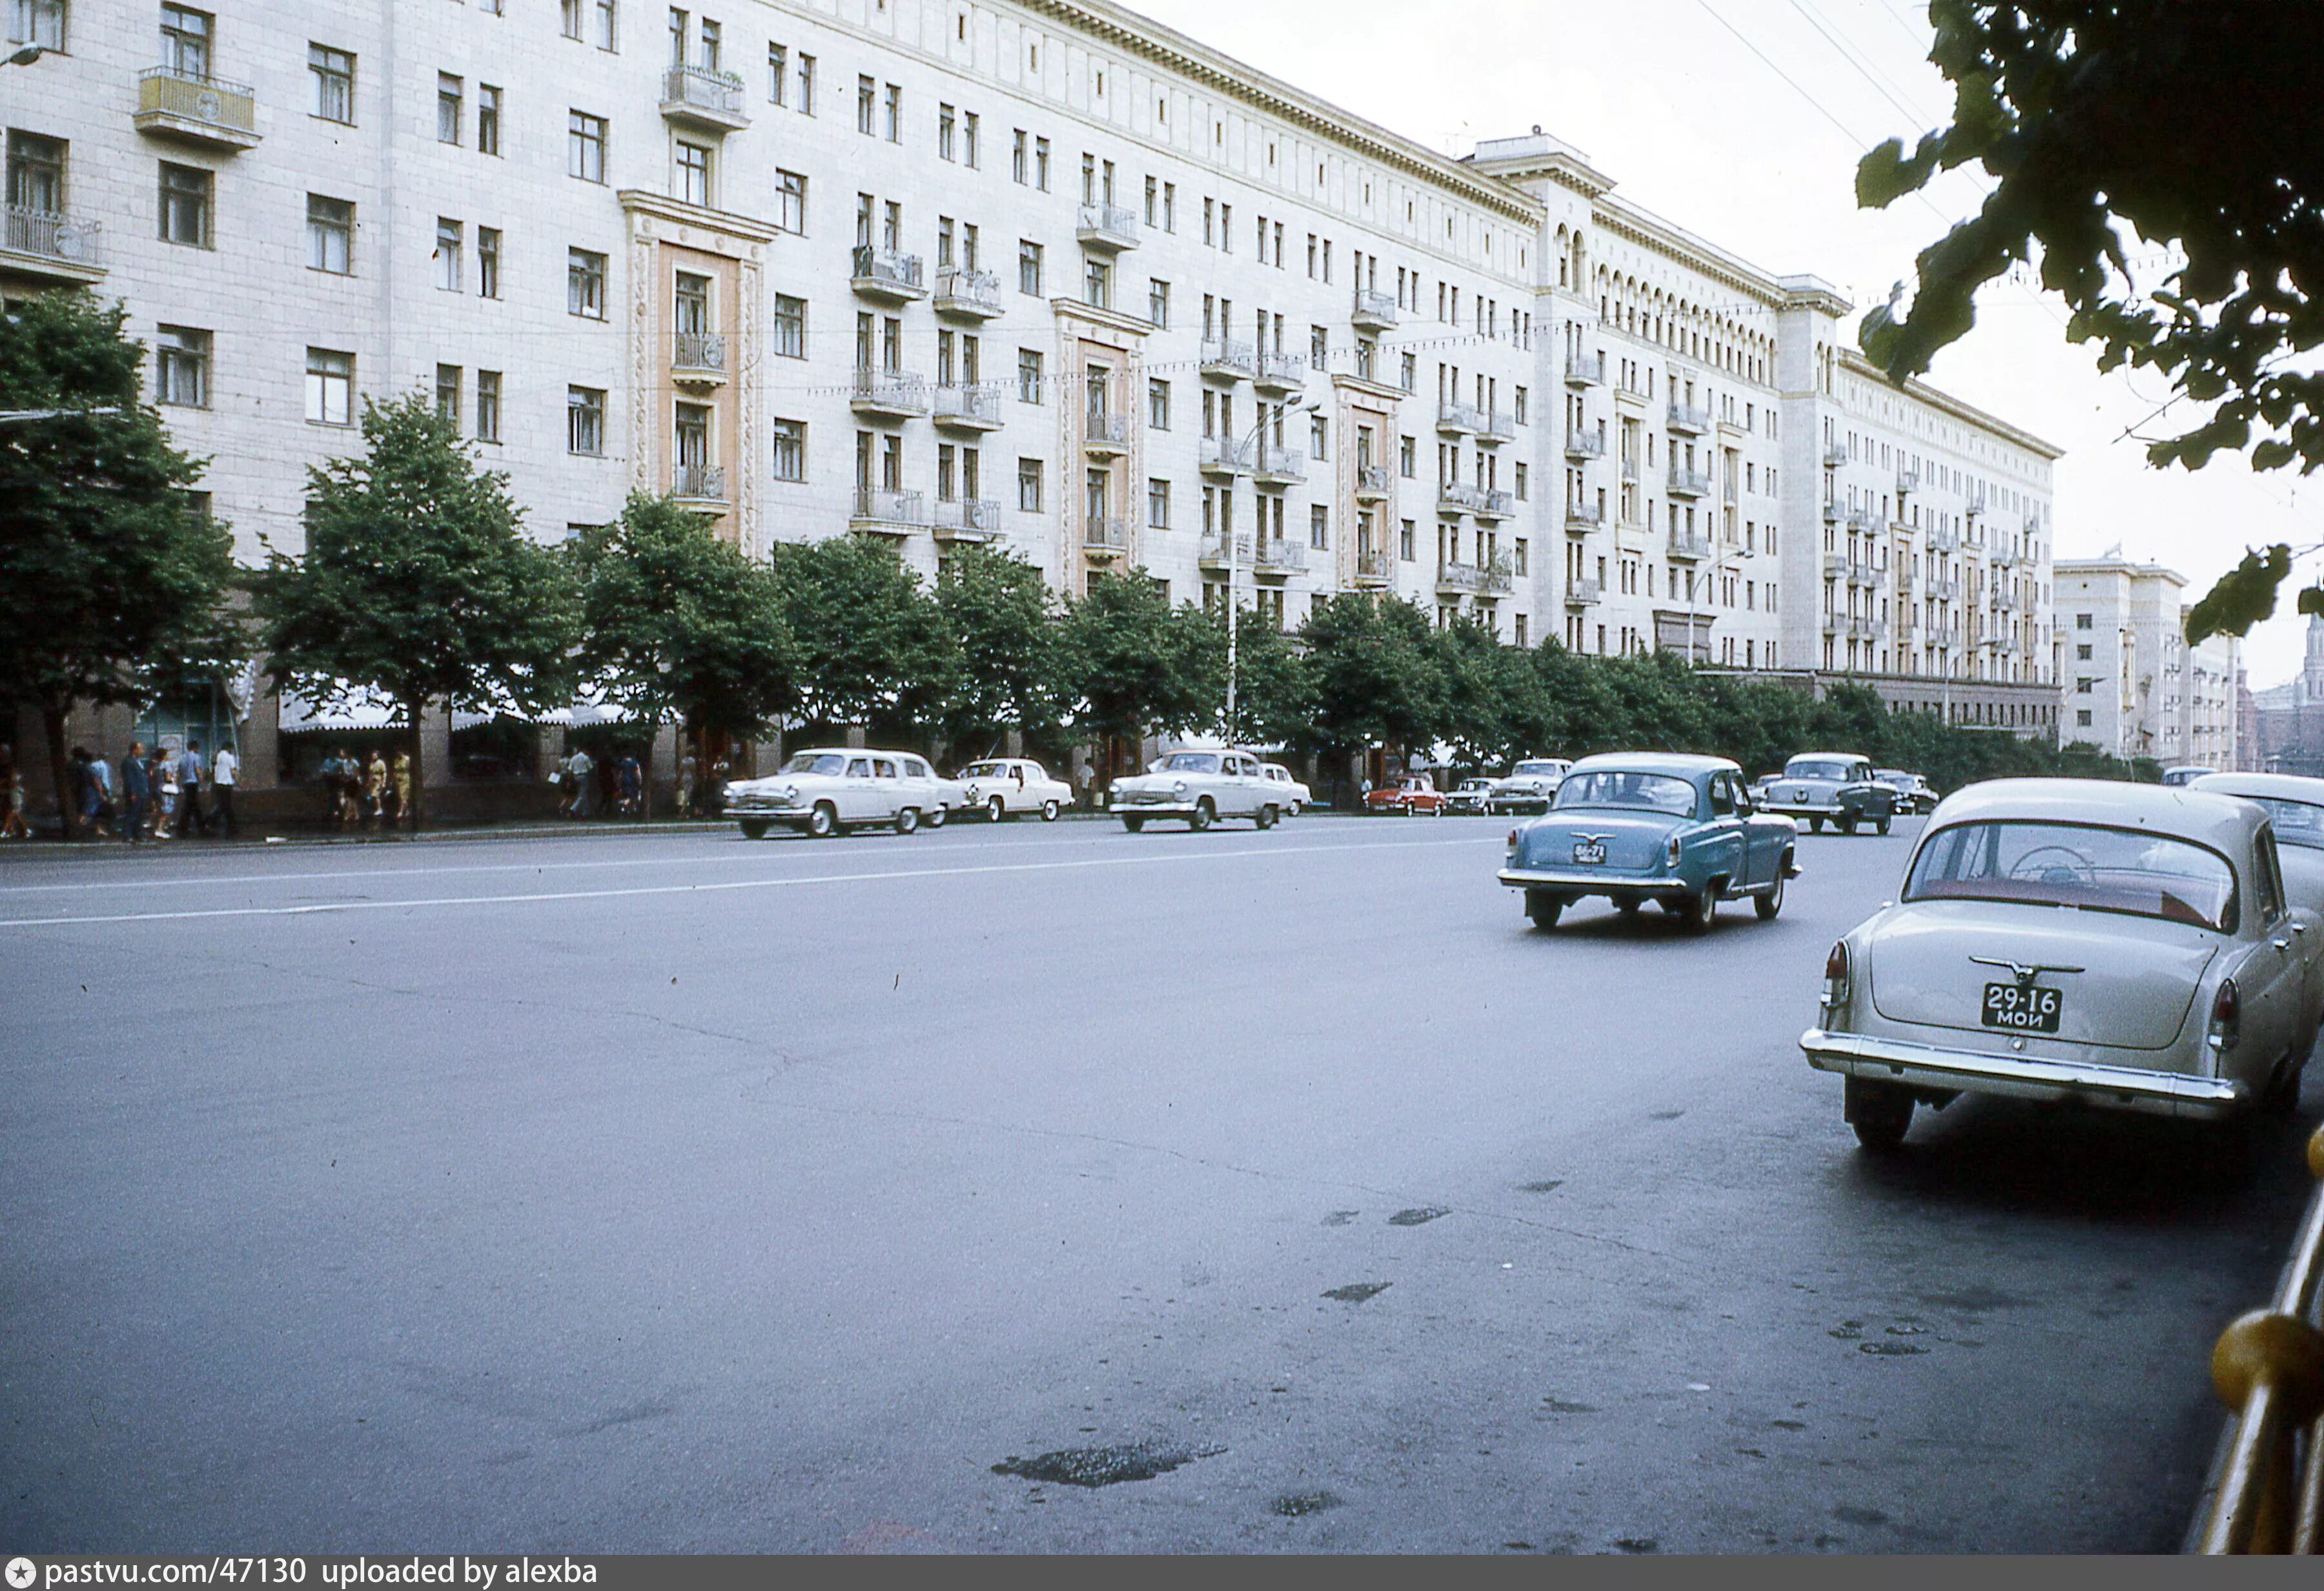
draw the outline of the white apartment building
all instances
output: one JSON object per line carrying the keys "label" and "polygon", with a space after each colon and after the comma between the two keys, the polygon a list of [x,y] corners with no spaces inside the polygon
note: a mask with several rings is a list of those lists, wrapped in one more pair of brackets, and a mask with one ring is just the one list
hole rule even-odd
{"label": "white apartment building", "polygon": [[613,518],[630,490],[676,492],[747,548],[848,532],[888,538],[923,573],[966,541],[1013,547],[1070,593],[1100,574],[1141,567],[1179,598],[1240,601],[1289,626],[1327,593],[1370,588],[1591,654],[1673,647],[1728,666],[1864,676],[1899,703],[1941,677],[2012,720],[2045,687],[2049,464],[2057,450],[1917,383],[1891,384],[1840,345],[1847,303],[1812,277],[1774,278],[1624,201],[1579,152],[1536,132],[1452,161],[1102,0],[713,0],[717,14],[626,0],[316,0],[307,5],[5,0],[11,35],[52,51],[0,76],[8,176],[0,293],[79,283],[124,300],[153,354],[152,391],[246,557],[297,547],[306,467],[355,451],[361,399],[423,390],[477,440],[547,540]]}
{"label": "white apartment building", "polygon": [[2241,667],[2240,640],[2218,636],[2191,649],[2184,641],[2184,576],[2159,565],[2132,563],[2111,554],[2098,558],[2060,560],[2056,566],[2056,613],[2065,718],[2061,742],[2084,742],[2122,758],[2145,757],[2166,764],[2234,768],[2237,757],[2236,683]]}

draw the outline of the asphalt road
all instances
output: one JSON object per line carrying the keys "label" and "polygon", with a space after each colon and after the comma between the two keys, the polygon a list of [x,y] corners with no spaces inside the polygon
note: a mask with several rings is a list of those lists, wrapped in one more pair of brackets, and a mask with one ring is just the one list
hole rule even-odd
{"label": "asphalt road", "polygon": [[1545,935],[1493,880],[1507,822],[1309,818],[1265,834],[1024,823],[824,842],[671,835],[92,856],[0,862],[0,1548],[17,1550],[2169,1550],[2177,1548],[2219,1423],[2205,1366],[2218,1326],[2264,1298],[2306,1190],[2290,1126],[2240,1164],[2188,1126],[1967,1101],[1920,1122],[1899,1161],[1868,1163],[1841,1123],[1838,1086],[1798,1054],[1830,940],[1886,897],[1912,836],[1802,839],[1804,869],[1775,924],[1733,905],[1704,940],[1588,904]]}

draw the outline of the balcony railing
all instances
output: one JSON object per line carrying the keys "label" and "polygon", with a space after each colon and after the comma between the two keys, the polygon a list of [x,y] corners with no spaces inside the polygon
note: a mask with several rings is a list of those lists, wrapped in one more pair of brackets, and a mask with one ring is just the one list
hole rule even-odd
{"label": "balcony railing", "polygon": [[1875,639],[1879,635],[1879,627],[1873,618],[1867,616],[1858,616],[1849,620],[1849,634],[1858,639]]}
{"label": "balcony railing", "polygon": [[1500,442],[1513,439],[1515,432],[1514,414],[1490,410],[1481,411],[1481,423],[1479,428],[1479,440],[1488,442]]}
{"label": "balcony railing", "polygon": [[1258,354],[1255,379],[1258,385],[1275,390],[1286,390],[1302,385],[1305,378],[1307,361],[1305,355],[1262,351]]}
{"label": "balcony railing", "polygon": [[1920,486],[1920,475],[1918,470],[1900,469],[1896,476],[1895,490],[1898,496],[1904,496],[1918,491]]}
{"label": "balcony railing", "polygon": [[1199,450],[1200,469],[1207,473],[1224,474],[1248,474],[1253,467],[1254,444],[1248,440],[1237,440],[1222,437],[1203,437]]}
{"label": "balcony railing", "polygon": [[1198,546],[1198,559],[1202,566],[1211,568],[1222,569],[1249,564],[1255,553],[1251,536],[1237,533],[1231,537],[1226,533],[1208,531],[1202,534]]}
{"label": "balcony railing", "polygon": [[1933,577],[1927,582],[1926,595],[1931,599],[1938,601],[1955,601],[1960,597],[1960,584],[1955,578]]}
{"label": "balcony railing", "polygon": [[170,66],[157,66],[140,72],[138,108],[132,120],[140,133],[171,136],[233,150],[253,147],[262,140],[255,127],[254,88]]}
{"label": "balcony railing", "polygon": [[1452,400],[1440,400],[1437,420],[1437,430],[1450,434],[1471,434],[1480,430],[1484,417],[1478,409],[1467,404]]}
{"label": "balcony railing", "polygon": [[1511,492],[1503,489],[1488,488],[1477,490],[1475,502],[1471,510],[1480,519],[1507,519],[1514,514],[1514,498]]}
{"label": "balcony railing", "polygon": [[725,336],[716,334],[681,331],[673,335],[672,367],[682,377],[689,373],[723,378],[727,371],[727,349]]}
{"label": "balcony railing", "polygon": [[673,466],[671,495],[683,501],[723,503],[727,501],[726,472],[723,466],[703,464],[681,463]]}
{"label": "balcony railing", "polygon": [[990,430],[1004,424],[1003,390],[997,382],[966,385],[939,385],[935,391],[934,418],[936,424],[957,428]]}
{"label": "balcony railing", "polygon": [[1929,550],[1933,553],[1949,554],[1956,553],[1960,550],[1961,544],[1959,533],[1950,529],[1933,529],[1929,532],[1927,539]]}
{"label": "balcony railing", "polygon": [[1394,577],[1394,558],[1385,550],[1367,549],[1359,551],[1354,576],[1358,584],[1363,586],[1384,586],[1392,584]]}
{"label": "balcony railing", "polygon": [[1440,564],[1436,577],[1436,588],[1441,593],[1477,593],[1484,589],[1485,571],[1477,566],[1447,560]]}
{"label": "balcony railing", "polygon": [[1828,448],[1824,451],[1822,461],[1826,468],[1838,468],[1845,466],[1849,461],[1849,450],[1843,446],[1835,446]]}
{"label": "balcony railing", "polygon": [[1503,554],[1479,566],[1480,582],[1478,588],[1480,593],[1493,595],[1507,594],[1513,591],[1514,575],[1512,561]]}
{"label": "balcony railing", "polygon": [[1591,431],[1570,430],[1566,436],[1563,450],[1567,457],[1579,460],[1600,459],[1605,454],[1605,441],[1602,436]]}
{"label": "balcony railing", "polygon": [[1602,525],[1603,510],[1599,505],[1585,502],[1578,503],[1569,502],[1565,508],[1563,517],[1568,531],[1585,533],[1598,529]]}
{"label": "balcony railing", "polygon": [[1140,238],[1139,216],[1132,210],[1114,204],[1082,203],[1077,209],[1076,235],[1082,244],[1115,252],[1138,247]]}
{"label": "balcony railing", "polygon": [[919,490],[907,491],[857,487],[850,525],[855,528],[900,533],[930,526],[931,522],[924,495]]}
{"label": "balcony railing", "polygon": [[1847,514],[1848,510],[1841,502],[1827,500],[1821,506],[1821,517],[1826,524],[1838,524],[1843,521]]}
{"label": "balcony railing", "polygon": [[936,532],[939,538],[956,541],[984,540],[999,533],[1001,527],[1001,505],[998,501],[984,499],[939,499],[936,506]]}
{"label": "balcony railing", "polygon": [[928,412],[927,389],[922,378],[914,372],[859,368],[854,372],[851,401],[855,411],[899,418],[920,416]]}
{"label": "balcony railing", "polygon": [[1259,449],[1253,473],[1258,480],[1275,484],[1296,484],[1305,479],[1305,459],[1304,454],[1295,447],[1267,446]]}
{"label": "balcony railing", "polygon": [[1360,499],[1373,500],[1393,495],[1395,473],[1388,464],[1360,464],[1357,471],[1356,493]]}
{"label": "balcony railing", "polygon": [[1130,538],[1128,520],[1119,517],[1086,518],[1084,523],[1083,546],[1085,552],[1100,556],[1119,556],[1128,552]]}
{"label": "balcony railing", "polygon": [[1120,454],[1128,450],[1130,438],[1130,418],[1126,414],[1093,412],[1084,414],[1084,444],[1090,451],[1109,454]]}
{"label": "balcony railing", "polygon": [[1709,540],[1702,536],[1683,531],[1672,531],[1667,534],[1667,556],[1673,559],[1692,561],[1709,556],[1711,549]]}
{"label": "balcony railing", "polygon": [[1462,482],[1441,482],[1437,492],[1437,509],[1441,513],[1456,514],[1474,511],[1483,497],[1481,491]]}
{"label": "balcony railing", "polygon": [[990,319],[1004,313],[1000,279],[991,272],[958,267],[944,267],[938,270],[934,307],[938,313]]}
{"label": "balcony railing", "polygon": [[1392,329],[1397,325],[1397,306],[1392,295],[1360,287],[1354,290],[1351,310],[1351,323],[1359,328],[1376,331]]}
{"label": "balcony railing", "polygon": [[865,245],[857,245],[853,252],[851,284],[854,290],[869,297],[896,299],[915,299],[926,295],[920,256]]}
{"label": "balcony railing", "polygon": [[1224,338],[1205,337],[1202,340],[1200,351],[1200,368],[1203,375],[1238,379],[1250,379],[1256,372],[1256,354],[1251,345]]}
{"label": "balcony railing", "polygon": [[666,117],[725,130],[736,130],[748,126],[749,116],[744,107],[744,82],[739,76],[699,66],[673,65],[665,69],[660,107]]}
{"label": "balcony railing", "polygon": [[1307,567],[1307,547],[1305,543],[1286,537],[1268,537],[1259,541],[1255,550],[1253,566],[1255,574],[1275,576],[1286,575],[1303,571]]}
{"label": "balcony railing", "polygon": [[1568,384],[1578,387],[1604,384],[1605,377],[1605,362],[1603,353],[1590,354],[1569,353],[1564,363],[1564,375]]}
{"label": "balcony railing", "polygon": [[100,227],[95,223],[77,222],[61,214],[12,205],[0,211],[0,252],[13,257],[11,264],[51,267],[54,275],[74,280],[93,280],[104,272]]}
{"label": "balcony railing", "polygon": [[1578,577],[1568,581],[1564,599],[1568,606],[1585,607],[1600,603],[1602,594],[1601,583],[1594,578]]}
{"label": "balcony railing", "polygon": [[1666,490],[1675,496],[1702,497],[1710,491],[1711,483],[1709,474],[1683,467],[1673,467],[1668,471]]}
{"label": "balcony railing", "polygon": [[1701,434],[1709,428],[1711,421],[1709,411],[1705,409],[1689,404],[1674,402],[1668,405],[1667,415],[1668,429],[1683,433]]}
{"label": "balcony railing", "polygon": [[1870,510],[1858,509],[1850,510],[1847,521],[1848,528],[1852,533],[1868,535],[1877,533],[1882,527],[1881,516]]}

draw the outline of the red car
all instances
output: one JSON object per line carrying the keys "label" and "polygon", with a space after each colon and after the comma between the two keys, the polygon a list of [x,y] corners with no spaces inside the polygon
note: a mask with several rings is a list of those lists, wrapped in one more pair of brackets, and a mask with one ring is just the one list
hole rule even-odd
{"label": "red car", "polygon": [[1415,774],[1397,775],[1366,795],[1366,809],[1372,813],[1395,814],[1406,816],[1424,814],[1441,817],[1444,809],[1444,796],[1425,776]]}

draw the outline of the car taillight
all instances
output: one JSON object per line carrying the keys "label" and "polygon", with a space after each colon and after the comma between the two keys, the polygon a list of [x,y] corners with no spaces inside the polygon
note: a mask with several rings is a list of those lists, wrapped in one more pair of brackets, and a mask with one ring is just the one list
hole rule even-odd
{"label": "car taillight", "polygon": [[2221,983],[2216,995],[2211,1012],[2208,1039],[2211,1048],[2224,1050],[2233,1047],[2239,1038],[2240,1000],[2238,989],[2233,979],[2227,979]]}
{"label": "car taillight", "polygon": [[1516,828],[1512,828],[1508,836],[1507,842],[1508,848],[1514,850],[1517,847],[1519,836],[1519,831]]}
{"label": "car taillight", "polygon": [[1828,1011],[1835,1009],[1846,1003],[1850,995],[1850,959],[1846,941],[1835,942],[1827,957],[1823,1003]]}
{"label": "car taillight", "polygon": [[1681,860],[1682,848],[1680,838],[1674,834],[1668,839],[1665,850],[1666,867],[1675,869]]}

